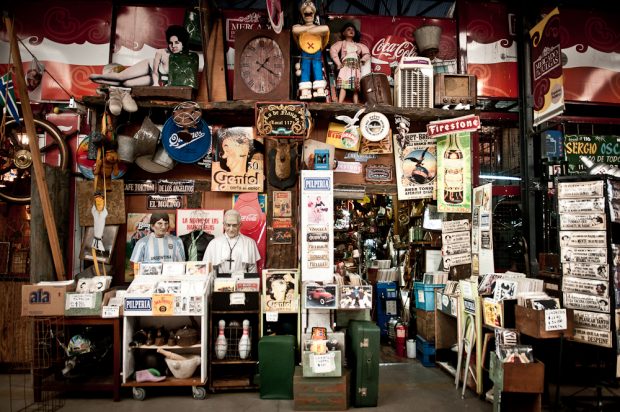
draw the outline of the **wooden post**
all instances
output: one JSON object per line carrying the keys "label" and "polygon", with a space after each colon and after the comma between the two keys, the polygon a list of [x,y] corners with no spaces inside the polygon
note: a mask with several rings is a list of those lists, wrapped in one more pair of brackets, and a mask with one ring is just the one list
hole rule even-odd
{"label": "wooden post", "polygon": [[58,280],[65,280],[66,275],[63,257],[58,238],[58,234],[50,200],[38,143],[38,138],[34,124],[33,116],[28,94],[26,87],[21,57],[18,44],[11,19],[6,16],[4,19],[10,39],[12,57],[14,62],[17,84],[22,108],[23,118],[29,140],[29,146],[32,156],[33,175],[34,175],[43,210],[43,214],[50,243],[51,250],[57,277]]}
{"label": "wooden post", "polygon": [[202,36],[203,60],[203,70],[200,76],[200,81],[197,99],[197,103],[208,103],[210,100],[210,92],[208,80],[208,49],[210,29],[209,30],[210,20],[209,6],[208,1],[201,0],[199,8],[200,16],[200,23]]}

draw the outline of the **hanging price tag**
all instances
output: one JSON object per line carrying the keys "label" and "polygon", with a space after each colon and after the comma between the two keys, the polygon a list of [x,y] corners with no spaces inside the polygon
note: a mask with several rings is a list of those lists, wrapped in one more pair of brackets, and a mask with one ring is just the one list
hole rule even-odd
{"label": "hanging price tag", "polygon": [[120,307],[118,306],[103,306],[102,309],[102,318],[118,318],[120,313]]}

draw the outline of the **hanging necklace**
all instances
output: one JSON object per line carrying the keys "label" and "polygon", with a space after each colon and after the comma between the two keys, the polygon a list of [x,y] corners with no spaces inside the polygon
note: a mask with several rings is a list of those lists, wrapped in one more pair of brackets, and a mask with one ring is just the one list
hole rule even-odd
{"label": "hanging necklace", "polygon": [[230,242],[228,236],[225,236],[228,245],[230,250],[229,259],[228,259],[224,261],[229,262],[229,271],[233,270],[232,269],[232,261],[233,263],[234,259],[232,259],[232,254],[233,250],[236,246],[239,241],[240,237],[238,234],[237,239],[233,245],[231,247]]}

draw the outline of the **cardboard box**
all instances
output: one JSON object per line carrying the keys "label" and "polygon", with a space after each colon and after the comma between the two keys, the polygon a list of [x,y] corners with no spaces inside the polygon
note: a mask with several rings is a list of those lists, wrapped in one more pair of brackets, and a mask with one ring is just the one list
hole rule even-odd
{"label": "cardboard box", "polygon": [[62,316],[65,312],[65,296],[67,292],[74,291],[76,287],[75,282],[50,282],[44,282],[44,284],[22,285],[21,316]]}
{"label": "cardboard box", "polygon": [[416,309],[416,326],[417,334],[426,340],[427,342],[434,343],[435,339],[435,311],[427,311],[420,309]]}
{"label": "cardboard box", "polygon": [[64,314],[66,316],[101,316],[102,306],[107,305],[110,299],[116,295],[116,290],[114,289],[104,291],[88,293],[66,292]]}
{"label": "cardboard box", "polygon": [[515,323],[518,330],[525,335],[537,338],[557,338],[563,335],[566,337],[570,337],[574,335],[574,314],[572,309],[566,309],[567,315],[567,329],[560,331],[545,331],[545,310],[537,310],[520,306],[516,306],[515,311],[516,318]]}

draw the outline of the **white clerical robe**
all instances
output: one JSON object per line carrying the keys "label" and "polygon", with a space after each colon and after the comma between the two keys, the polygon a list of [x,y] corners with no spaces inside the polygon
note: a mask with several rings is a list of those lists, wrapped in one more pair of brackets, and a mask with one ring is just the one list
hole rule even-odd
{"label": "white clerical robe", "polygon": [[225,234],[213,239],[208,245],[202,260],[210,264],[213,270],[219,264],[218,273],[231,273],[237,271],[241,271],[251,273],[257,270],[256,262],[261,259],[259,251],[255,241],[253,239],[241,234],[234,238],[230,238]]}

